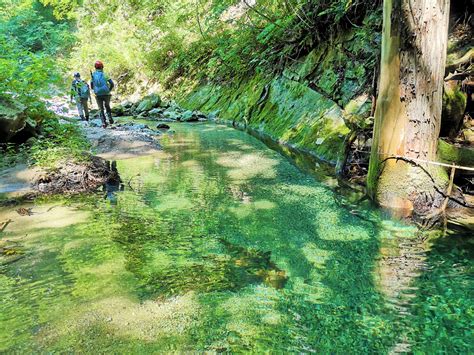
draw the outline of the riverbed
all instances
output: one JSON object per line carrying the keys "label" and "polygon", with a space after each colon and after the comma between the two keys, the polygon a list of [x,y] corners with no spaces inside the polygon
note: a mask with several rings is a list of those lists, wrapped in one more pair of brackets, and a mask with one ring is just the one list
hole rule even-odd
{"label": "riverbed", "polygon": [[142,156],[110,162],[119,177],[107,183],[100,192],[87,196],[42,198],[20,206],[0,207],[0,222],[12,220],[0,235],[1,247],[11,251],[0,262],[0,352],[85,352],[144,353],[164,351],[301,352],[336,353],[345,351],[358,352],[423,351],[468,352],[474,345],[474,315],[473,238],[459,233],[428,241],[416,229],[384,216],[366,201],[357,203],[348,196],[336,192],[334,179],[315,176],[248,134],[221,124],[170,124],[175,133],[163,135],[160,141],[163,150]]}

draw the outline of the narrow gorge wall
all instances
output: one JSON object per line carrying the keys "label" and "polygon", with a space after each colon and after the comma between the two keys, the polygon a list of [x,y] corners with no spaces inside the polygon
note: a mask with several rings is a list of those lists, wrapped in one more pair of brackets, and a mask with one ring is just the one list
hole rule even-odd
{"label": "narrow gorge wall", "polygon": [[375,60],[367,60],[367,56],[378,56],[377,40],[367,43],[365,29],[359,29],[343,35],[329,43],[319,46],[292,66],[285,69],[282,74],[271,76],[256,75],[251,78],[237,79],[228,85],[206,84],[196,87],[190,94],[179,99],[179,103],[185,108],[210,113],[223,120],[241,124],[269,135],[280,142],[313,152],[318,158],[336,165],[344,156],[346,135],[350,132],[348,120],[354,116],[363,120],[369,116],[371,107],[370,96]]}

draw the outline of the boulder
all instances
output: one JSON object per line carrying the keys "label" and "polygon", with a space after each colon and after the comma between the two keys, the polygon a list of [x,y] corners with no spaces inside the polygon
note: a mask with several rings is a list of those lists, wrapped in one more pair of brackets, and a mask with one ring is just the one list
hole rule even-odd
{"label": "boulder", "polygon": [[180,115],[176,112],[173,110],[166,110],[163,114],[164,118],[169,119],[175,121],[177,121],[179,119]]}
{"label": "boulder", "polygon": [[471,144],[469,145],[474,145],[474,128],[469,128],[462,130],[461,134],[465,142]]}
{"label": "boulder", "polygon": [[154,94],[152,94],[147,96],[141,101],[139,103],[135,110],[136,113],[139,113],[152,110],[154,108],[159,107],[161,103],[161,99],[158,95]]}
{"label": "boulder", "polygon": [[354,131],[366,129],[368,127],[372,125],[373,121],[370,116],[372,104],[367,94],[363,94],[350,101],[344,108],[344,115],[343,117],[346,125]]}
{"label": "boulder", "polygon": [[126,110],[131,109],[133,105],[134,104],[130,101],[126,100],[120,103],[120,107],[121,106]]}
{"label": "boulder", "polygon": [[113,115],[116,116],[121,117],[119,116],[124,116],[125,114],[126,109],[122,106],[120,105],[118,105],[111,108],[111,110]]}
{"label": "boulder", "polygon": [[163,108],[155,108],[149,111],[149,116],[158,116],[163,114],[164,110]]}
{"label": "boulder", "polygon": [[457,143],[448,142],[442,139],[439,139],[438,150],[438,155],[441,160],[446,163],[452,164],[452,163],[460,165],[469,166],[474,166],[474,146],[464,145]]}
{"label": "boulder", "polygon": [[6,99],[2,98],[0,101],[0,143],[4,143],[8,142],[19,132],[25,128],[27,119],[27,115],[26,113],[27,107],[22,104],[11,99]]}
{"label": "boulder", "polygon": [[199,118],[197,114],[195,112],[188,110],[189,111],[185,111],[182,115],[178,116],[178,121],[185,122],[195,122],[199,120]]}

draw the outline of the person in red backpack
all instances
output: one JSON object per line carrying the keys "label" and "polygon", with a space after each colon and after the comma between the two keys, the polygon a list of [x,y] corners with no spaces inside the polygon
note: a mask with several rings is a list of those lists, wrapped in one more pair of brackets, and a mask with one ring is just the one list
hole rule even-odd
{"label": "person in red backpack", "polygon": [[110,124],[114,123],[112,116],[110,105],[111,97],[111,91],[113,90],[114,86],[112,79],[108,78],[103,70],[104,64],[100,61],[96,61],[94,67],[95,65],[95,72],[90,74],[92,78],[91,83],[91,87],[95,94],[96,99],[100,112],[102,123],[102,127],[105,128],[107,127],[107,114]]}

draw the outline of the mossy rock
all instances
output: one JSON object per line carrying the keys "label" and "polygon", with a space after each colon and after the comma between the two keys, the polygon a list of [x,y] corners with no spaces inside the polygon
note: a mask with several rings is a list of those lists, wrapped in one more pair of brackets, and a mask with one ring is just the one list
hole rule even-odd
{"label": "mossy rock", "polygon": [[154,108],[159,107],[162,101],[161,100],[160,96],[159,96],[155,94],[151,94],[151,95],[146,96],[138,105],[135,110],[136,113],[139,113],[152,110]]}
{"label": "mossy rock", "polygon": [[457,134],[463,118],[467,103],[467,97],[466,93],[462,92],[460,85],[458,85],[456,81],[450,81],[444,84],[442,119],[442,125],[441,136],[446,136],[454,138]]}
{"label": "mossy rock", "polygon": [[438,146],[438,156],[443,162],[451,164],[452,163],[456,164],[470,167],[474,166],[474,147],[449,143],[440,138]]}
{"label": "mossy rock", "polygon": [[294,145],[299,148],[313,151],[317,156],[326,161],[336,164],[342,157],[344,150],[344,140],[349,130],[346,126],[343,119],[343,110],[333,101],[303,84],[282,77],[269,81],[264,78],[257,76],[250,80],[231,86],[204,86],[198,89],[189,96],[189,100],[183,99],[181,102],[184,107],[208,112],[219,110],[221,119],[233,122],[237,125],[242,124],[263,132],[282,142]]}
{"label": "mossy rock", "polygon": [[352,100],[344,107],[344,115],[346,124],[353,130],[359,130],[368,128],[372,124],[372,120],[370,119],[370,115],[372,107],[372,102],[367,94],[363,94]]}

